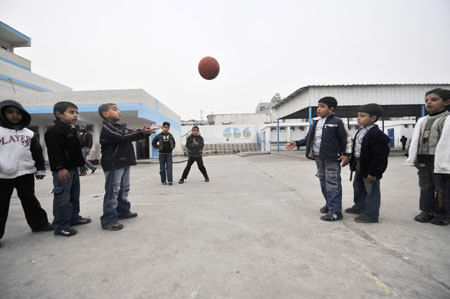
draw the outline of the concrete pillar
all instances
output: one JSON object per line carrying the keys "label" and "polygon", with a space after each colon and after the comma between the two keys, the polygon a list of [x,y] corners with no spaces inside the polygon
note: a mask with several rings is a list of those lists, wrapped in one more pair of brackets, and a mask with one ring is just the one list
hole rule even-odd
{"label": "concrete pillar", "polygon": [[279,152],[279,136],[280,132],[279,123],[279,119],[277,119],[277,152]]}
{"label": "concrete pillar", "polygon": [[290,128],[292,127],[289,126],[287,127],[285,127],[286,133],[286,141],[287,143],[291,141],[291,132]]}

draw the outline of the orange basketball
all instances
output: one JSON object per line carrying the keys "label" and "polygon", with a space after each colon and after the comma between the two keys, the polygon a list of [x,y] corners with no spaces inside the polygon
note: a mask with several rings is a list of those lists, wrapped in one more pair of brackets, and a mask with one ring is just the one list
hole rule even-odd
{"label": "orange basketball", "polygon": [[201,59],[198,66],[198,70],[200,74],[204,79],[209,80],[216,78],[219,73],[220,69],[220,67],[216,59],[208,56]]}

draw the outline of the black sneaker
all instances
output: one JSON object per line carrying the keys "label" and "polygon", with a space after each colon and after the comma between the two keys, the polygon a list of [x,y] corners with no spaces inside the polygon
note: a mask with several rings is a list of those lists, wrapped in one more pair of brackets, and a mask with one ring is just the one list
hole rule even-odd
{"label": "black sneaker", "polygon": [[429,222],[436,216],[432,213],[424,212],[419,213],[421,214],[416,215],[414,219],[419,222],[426,223],[424,222]]}
{"label": "black sneaker", "polygon": [[107,226],[103,226],[102,229],[112,231],[117,231],[123,229],[124,226],[120,223],[117,222],[117,223]]}
{"label": "black sneaker", "polygon": [[321,209],[320,207],[320,212],[325,214],[329,212],[329,210],[327,206],[328,205],[324,205]]}
{"label": "black sneaker", "polygon": [[91,219],[86,217],[87,218],[81,217],[75,222],[70,224],[72,226],[76,225],[80,225],[87,224],[91,222]]}
{"label": "black sneaker", "polygon": [[184,179],[180,179],[178,183],[181,184],[185,183],[184,182]]}
{"label": "black sneaker", "polygon": [[40,228],[36,229],[32,229],[32,232],[36,232],[49,231],[53,231],[52,225],[49,223],[47,223],[47,224]]}
{"label": "black sneaker", "polygon": [[54,235],[61,236],[69,237],[74,235],[78,233],[77,232],[75,229],[69,228],[67,229],[65,229],[60,231],[56,231],[55,230]]}
{"label": "black sneaker", "polygon": [[320,217],[321,220],[326,221],[336,221],[342,219],[343,217],[342,213],[339,211],[329,211],[328,213],[323,216]]}
{"label": "black sneaker", "polygon": [[354,214],[360,214],[360,210],[359,209],[355,207],[350,207],[352,208],[348,208],[344,211],[347,213]]}
{"label": "black sneaker", "polygon": [[168,185],[173,185],[173,182],[169,182]]}
{"label": "black sneaker", "polygon": [[97,168],[94,168],[91,172],[91,174],[95,174],[93,173],[95,172]]}
{"label": "black sneaker", "polygon": [[206,179],[205,177],[205,182],[209,182],[210,181],[208,177]]}
{"label": "black sneaker", "polygon": [[162,185],[167,185],[167,183],[166,182],[162,182]]}
{"label": "black sneaker", "polygon": [[360,216],[355,217],[354,221],[360,223],[374,223],[378,222],[378,220],[374,220],[367,217],[363,215],[358,215]]}
{"label": "black sneaker", "polygon": [[125,219],[134,218],[138,216],[139,215],[135,212],[130,212],[128,215],[119,217],[117,218],[121,219]]}
{"label": "black sneaker", "polygon": [[441,226],[445,226],[449,224],[449,219],[445,218],[444,216],[437,215],[429,222],[432,224]]}

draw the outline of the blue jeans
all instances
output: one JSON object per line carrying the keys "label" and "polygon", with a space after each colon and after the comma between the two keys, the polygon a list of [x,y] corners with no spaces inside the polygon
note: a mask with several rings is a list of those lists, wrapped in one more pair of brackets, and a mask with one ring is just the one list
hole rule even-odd
{"label": "blue jeans", "polygon": [[86,147],[83,147],[82,149],[83,159],[84,157],[86,167],[92,170],[96,169],[97,167],[90,162],[86,159],[87,154],[86,151]]}
{"label": "blue jeans", "polygon": [[54,231],[60,231],[69,228],[71,224],[77,222],[81,217],[79,216],[80,208],[80,204],[79,200],[80,196],[80,183],[78,169],[68,169],[69,177],[65,184],[58,179],[58,172],[52,172],[54,189],[53,190],[54,195],[53,206],[53,211],[54,219],[52,224]]}
{"label": "blue jeans", "polygon": [[172,154],[160,153],[159,152],[160,170],[161,182],[164,183],[166,182],[166,174],[168,182],[173,182],[172,167]]}
{"label": "blue jeans", "polygon": [[326,202],[328,209],[332,211],[342,211],[342,191],[340,171],[341,171],[340,161],[327,160],[316,158],[315,160],[317,168],[317,172],[316,176],[320,179],[321,190]]}
{"label": "blue jeans", "polygon": [[359,210],[361,215],[363,215],[372,220],[377,221],[379,217],[380,201],[381,197],[380,188],[380,180],[378,179],[374,182],[369,181],[367,178],[362,177],[359,171],[356,171],[354,180],[353,184],[354,192],[354,205],[353,207]]}
{"label": "blue jeans", "polygon": [[128,196],[130,188],[130,167],[127,167],[111,171],[105,171],[105,193],[103,205],[103,214],[100,219],[102,227],[109,226],[118,222],[119,217],[127,216],[130,212],[130,203],[128,200]]}

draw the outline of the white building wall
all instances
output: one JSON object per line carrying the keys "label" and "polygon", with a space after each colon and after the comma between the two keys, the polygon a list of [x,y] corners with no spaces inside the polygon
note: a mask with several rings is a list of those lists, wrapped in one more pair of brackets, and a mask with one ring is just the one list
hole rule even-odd
{"label": "white building wall", "polygon": [[[211,144],[234,143],[257,143],[257,133],[259,130],[260,126],[253,124],[234,124],[232,125],[211,125],[199,126],[201,136],[205,139],[204,140],[205,144]],[[189,136],[192,126],[182,126],[183,145],[185,145],[187,136]],[[244,136],[244,132],[246,136]]]}
{"label": "white building wall", "polygon": [[[44,77],[23,69],[6,62],[0,60],[0,75],[13,78],[48,90],[57,92],[60,91],[71,91],[72,88],[56,82]],[[0,96],[3,97],[3,92],[7,93],[9,91],[12,95],[14,93],[8,80],[0,78],[0,82],[3,81],[1,85],[3,90],[0,90]],[[18,92],[18,86],[20,91],[32,91],[30,92],[42,91],[29,86],[13,82],[16,92]],[[5,82],[6,82],[9,89],[4,90]]]}
{"label": "white building wall", "polygon": [[214,121],[214,125],[227,124],[253,124],[268,123],[272,122],[271,115],[270,113],[238,113],[234,114],[218,114],[208,115],[208,121]]}

